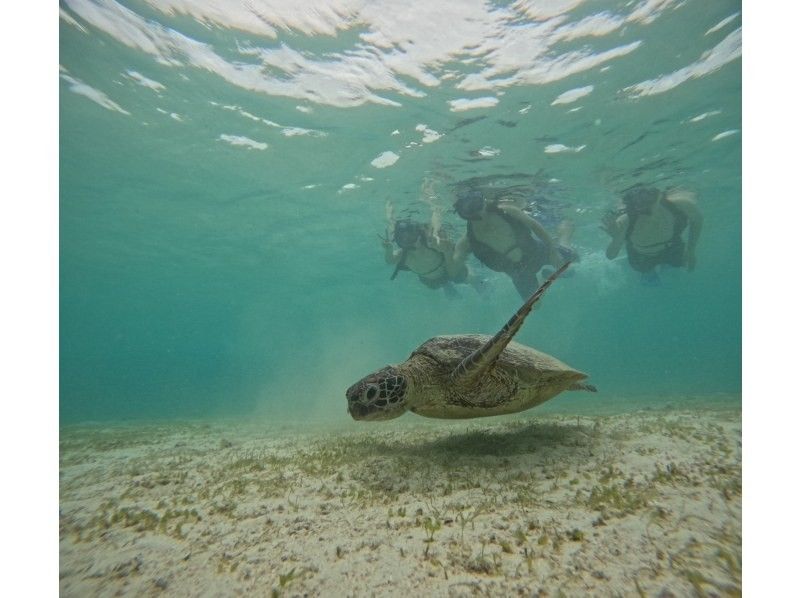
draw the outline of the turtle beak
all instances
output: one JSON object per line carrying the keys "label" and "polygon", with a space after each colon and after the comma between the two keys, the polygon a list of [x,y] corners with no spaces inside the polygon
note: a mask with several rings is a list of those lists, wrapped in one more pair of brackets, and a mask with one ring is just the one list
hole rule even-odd
{"label": "turtle beak", "polygon": [[365,418],[369,412],[369,408],[360,401],[361,389],[360,383],[356,383],[346,390],[346,396],[348,404],[347,410],[349,415],[357,420]]}
{"label": "turtle beak", "polygon": [[369,409],[365,406],[359,403],[350,401],[348,403],[348,413],[352,418],[357,420],[362,419],[369,413]]}

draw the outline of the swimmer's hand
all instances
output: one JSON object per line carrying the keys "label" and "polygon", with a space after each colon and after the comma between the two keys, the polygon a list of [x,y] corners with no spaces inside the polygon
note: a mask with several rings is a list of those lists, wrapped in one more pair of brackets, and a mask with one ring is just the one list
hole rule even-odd
{"label": "swimmer's hand", "polygon": [[387,200],[385,206],[385,216],[388,223],[393,223],[395,219],[394,214],[394,209],[391,200]]}
{"label": "swimmer's hand", "polygon": [[450,251],[454,250],[455,246],[452,240],[445,236],[435,237],[435,247],[440,250]]}
{"label": "swimmer's hand", "polygon": [[620,227],[618,221],[617,216],[612,212],[608,212],[603,216],[600,227],[603,230],[611,237],[616,237],[619,232]]}

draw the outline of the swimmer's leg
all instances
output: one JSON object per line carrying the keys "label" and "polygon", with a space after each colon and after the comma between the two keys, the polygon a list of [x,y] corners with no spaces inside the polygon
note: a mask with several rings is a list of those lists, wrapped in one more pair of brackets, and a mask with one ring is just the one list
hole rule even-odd
{"label": "swimmer's leg", "polygon": [[509,274],[515,287],[522,298],[526,299],[529,297],[538,289],[539,285],[536,272],[519,270]]}

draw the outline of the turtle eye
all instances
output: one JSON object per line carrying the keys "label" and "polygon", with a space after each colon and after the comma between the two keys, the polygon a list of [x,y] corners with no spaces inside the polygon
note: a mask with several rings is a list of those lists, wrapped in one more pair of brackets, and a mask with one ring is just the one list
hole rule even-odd
{"label": "turtle eye", "polygon": [[378,392],[378,388],[374,385],[370,385],[367,389],[366,394],[366,398],[369,400],[373,400]]}

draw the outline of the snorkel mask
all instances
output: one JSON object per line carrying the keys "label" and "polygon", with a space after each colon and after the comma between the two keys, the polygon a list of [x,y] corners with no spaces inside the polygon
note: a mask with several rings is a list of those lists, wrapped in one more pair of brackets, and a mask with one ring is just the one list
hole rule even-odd
{"label": "snorkel mask", "polygon": [[479,215],[485,205],[485,201],[483,196],[478,190],[470,190],[460,195],[454,205],[456,211],[460,217],[466,220],[471,220],[480,219]]}
{"label": "snorkel mask", "polygon": [[642,185],[638,185],[624,192],[622,199],[624,206],[625,212],[629,214],[646,214],[651,212],[653,207],[661,196],[661,191],[654,187],[647,187]]}
{"label": "snorkel mask", "polygon": [[409,249],[413,247],[422,234],[421,228],[418,224],[408,220],[401,220],[395,224],[393,239],[401,249]]}

